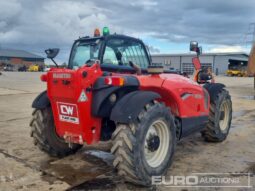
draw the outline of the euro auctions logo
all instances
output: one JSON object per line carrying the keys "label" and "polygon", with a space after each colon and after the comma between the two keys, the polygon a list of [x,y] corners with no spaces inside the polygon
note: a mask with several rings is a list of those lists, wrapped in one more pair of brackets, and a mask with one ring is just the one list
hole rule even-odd
{"label": "euro auctions logo", "polygon": [[59,116],[59,120],[62,121],[72,123],[79,124],[78,111],[77,106],[76,104],[72,104],[68,103],[57,102]]}
{"label": "euro auctions logo", "polygon": [[192,173],[191,175],[185,176],[152,176],[152,185],[158,185],[168,187],[212,187],[217,188],[215,187],[221,188],[219,187],[230,188],[252,188],[251,183],[250,174],[248,173]]}
{"label": "euro auctions logo", "polygon": [[188,186],[193,186],[198,185],[199,181],[199,178],[196,176],[167,176],[169,177],[163,176],[153,176],[152,179],[152,185],[162,185],[167,186],[169,187],[174,186],[174,187],[179,185]]}

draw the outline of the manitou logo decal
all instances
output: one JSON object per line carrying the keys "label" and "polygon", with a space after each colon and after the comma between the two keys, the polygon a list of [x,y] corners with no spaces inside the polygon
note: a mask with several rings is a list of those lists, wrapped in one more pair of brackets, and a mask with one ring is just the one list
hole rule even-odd
{"label": "manitou logo decal", "polygon": [[71,104],[67,103],[57,102],[58,109],[59,115],[59,120],[62,121],[78,124],[79,124],[79,122],[77,106],[76,104]]}
{"label": "manitou logo decal", "polygon": [[68,79],[72,77],[71,74],[67,73],[53,73],[53,78],[59,78],[64,79]]}

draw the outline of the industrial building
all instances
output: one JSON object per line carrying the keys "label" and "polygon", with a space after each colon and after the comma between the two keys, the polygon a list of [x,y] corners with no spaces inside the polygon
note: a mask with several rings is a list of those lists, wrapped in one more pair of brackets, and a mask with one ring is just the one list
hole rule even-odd
{"label": "industrial building", "polygon": [[44,58],[40,56],[34,54],[23,50],[5,49],[0,49],[0,67],[4,67],[6,65],[10,65],[12,66],[14,70],[18,70],[19,67],[24,66],[28,67],[32,65],[37,65],[43,67],[44,67]]}
{"label": "industrial building", "polygon": [[[211,67],[216,74],[224,74],[229,67],[234,65],[238,66],[247,67],[248,59],[249,55],[246,53],[240,52],[236,52],[234,53],[204,53],[200,55],[200,59],[202,66],[206,66]],[[188,54],[156,54],[152,55],[152,62],[155,63],[160,63],[164,65],[165,69],[173,69],[177,70],[181,72],[185,72],[189,74],[192,74],[194,70],[193,64],[192,63],[192,59],[195,55],[191,53],[186,53]]]}

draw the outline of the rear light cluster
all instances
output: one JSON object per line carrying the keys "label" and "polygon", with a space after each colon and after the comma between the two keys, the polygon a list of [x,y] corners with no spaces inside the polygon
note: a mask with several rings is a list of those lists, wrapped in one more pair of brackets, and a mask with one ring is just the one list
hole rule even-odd
{"label": "rear light cluster", "polygon": [[42,74],[40,78],[42,80],[40,81],[46,82],[47,80],[47,74]]}
{"label": "rear light cluster", "polygon": [[121,77],[107,77],[104,79],[104,83],[107,85],[118,86],[123,86],[125,83],[125,79]]}

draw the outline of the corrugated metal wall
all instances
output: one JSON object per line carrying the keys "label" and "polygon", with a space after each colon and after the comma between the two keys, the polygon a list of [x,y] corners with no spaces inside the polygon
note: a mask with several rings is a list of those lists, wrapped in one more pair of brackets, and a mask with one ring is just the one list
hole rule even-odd
{"label": "corrugated metal wall", "polygon": [[[194,55],[188,55],[178,56],[172,55],[174,56],[168,55],[164,55],[160,56],[156,55],[152,55],[152,62],[155,63],[159,63],[163,64],[165,68],[174,68],[179,70],[182,72],[188,72],[184,70],[186,70],[190,71],[190,69],[186,69],[192,67],[193,67],[192,60],[192,59]],[[248,57],[244,55],[240,54],[232,54],[228,55],[201,55],[200,58],[202,65],[211,66],[215,74],[217,69],[219,74],[224,74],[225,72],[228,68],[228,64],[229,64],[228,60],[231,59],[248,60]]]}

